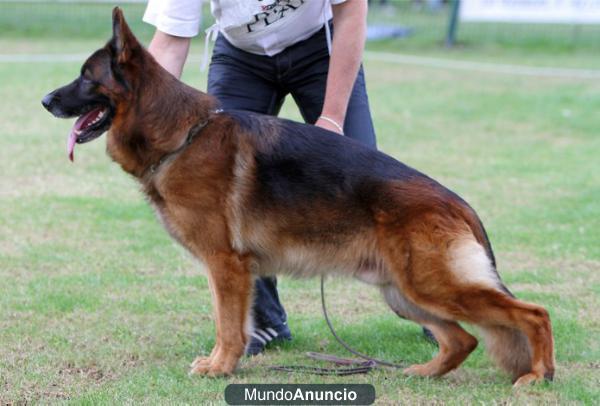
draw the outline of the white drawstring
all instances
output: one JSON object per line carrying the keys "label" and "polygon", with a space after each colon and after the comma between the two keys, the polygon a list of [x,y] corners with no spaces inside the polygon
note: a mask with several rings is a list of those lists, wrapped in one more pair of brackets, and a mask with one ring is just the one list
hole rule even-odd
{"label": "white drawstring", "polygon": [[205,71],[207,69],[209,58],[209,49],[211,38],[213,42],[216,41],[219,31],[219,27],[218,23],[212,24],[212,26],[205,30],[205,40],[203,57],[201,67],[201,71]]}
{"label": "white drawstring", "polygon": [[329,4],[330,6],[330,1],[328,0],[324,0],[324,5],[322,14],[325,28],[327,45],[329,54],[330,56],[332,52],[332,43],[331,32],[328,19],[327,18],[327,13]]}

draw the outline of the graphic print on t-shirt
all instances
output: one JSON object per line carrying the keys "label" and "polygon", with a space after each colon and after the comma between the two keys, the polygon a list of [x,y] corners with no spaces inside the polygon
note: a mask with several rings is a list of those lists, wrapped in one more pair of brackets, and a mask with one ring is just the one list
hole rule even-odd
{"label": "graphic print on t-shirt", "polygon": [[295,12],[300,7],[305,4],[305,0],[276,0],[269,3],[268,0],[258,0],[261,4],[262,12],[255,15],[253,20],[246,25],[249,34],[266,27],[284,18],[291,13]]}

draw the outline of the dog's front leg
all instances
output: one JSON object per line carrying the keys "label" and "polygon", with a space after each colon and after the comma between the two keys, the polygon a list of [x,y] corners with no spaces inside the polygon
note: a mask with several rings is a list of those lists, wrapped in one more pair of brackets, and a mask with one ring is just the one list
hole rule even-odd
{"label": "dog's front leg", "polygon": [[245,329],[249,312],[251,301],[252,280],[249,268],[249,259],[234,253],[222,253],[205,258],[208,269],[208,273],[215,312],[216,326],[216,343],[209,357],[197,358],[192,365],[190,373],[214,376],[231,374],[236,367],[239,360],[244,352],[247,341],[247,337]]}

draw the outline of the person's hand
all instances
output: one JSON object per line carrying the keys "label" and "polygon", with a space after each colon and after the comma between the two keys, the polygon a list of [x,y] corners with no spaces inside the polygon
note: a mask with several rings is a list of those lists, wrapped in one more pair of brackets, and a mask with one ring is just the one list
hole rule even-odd
{"label": "person's hand", "polygon": [[341,135],[343,135],[343,128],[341,124],[335,120],[331,118],[324,116],[320,116],[315,125],[316,126],[332,131]]}

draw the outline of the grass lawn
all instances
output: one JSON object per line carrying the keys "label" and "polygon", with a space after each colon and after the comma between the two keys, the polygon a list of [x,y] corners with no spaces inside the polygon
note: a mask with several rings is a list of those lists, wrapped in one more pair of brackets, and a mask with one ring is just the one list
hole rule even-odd
{"label": "grass lawn", "polygon": [[[71,121],[53,119],[39,104],[46,92],[75,78],[80,63],[0,63],[0,307],[0,402],[24,401],[91,403],[223,403],[223,388],[230,383],[373,383],[379,403],[572,403],[597,404],[600,400],[600,120],[600,82],[589,80],[549,79],[453,71],[366,61],[367,80],[380,149],[434,177],[466,198],[478,211],[490,235],[503,279],[518,297],[546,306],[552,316],[555,337],[557,366],[555,382],[512,391],[509,378],[493,366],[480,346],[460,369],[440,379],[407,378],[395,370],[381,369],[364,376],[322,377],[273,373],[267,366],[277,364],[305,364],[305,351],[320,351],[347,356],[330,335],[320,312],[318,280],[280,279],[281,297],[288,311],[294,340],[261,356],[242,360],[238,374],[231,378],[211,379],[187,376],[188,365],[197,354],[208,354],[214,342],[210,295],[201,267],[166,236],[134,182],[104,155],[105,139],[77,148],[75,165],[66,160],[65,143]],[[392,361],[425,362],[437,349],[423,339],[418,326],[394,317],[375,291],[355,281],[332,280],[327,285],[330,310],[342,336],[359,350]],[[598,67],[598,56],[581,50],[505,47],[464,47],[450,52],[432,46],[425,49],[397,43],[371,44],[370,48],[453,57],[576,67]],[[34,32],[25,36],[7,35],[0,39],[0,52],[90,52],[106,39],[74,39],[47,37]],[[207,78],[190,64],[183,79],[203,90]],[[300,118],[291,102],[284,107],[284,117]]]}

